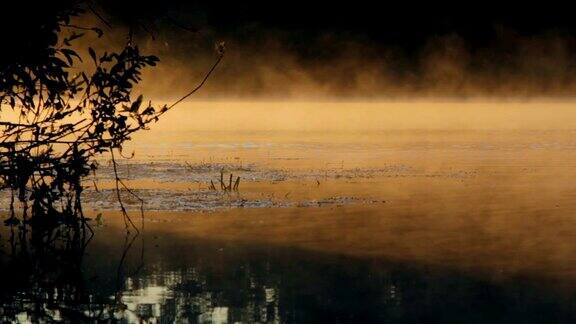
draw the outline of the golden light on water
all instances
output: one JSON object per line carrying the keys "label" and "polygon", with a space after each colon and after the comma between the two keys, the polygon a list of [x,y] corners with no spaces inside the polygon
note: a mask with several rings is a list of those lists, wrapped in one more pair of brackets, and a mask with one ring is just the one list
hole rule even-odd
{"label": "golden light on water", "polygon": [[[504,286],[518,278],[530,278],[565,297],[576,285],[576,275],[569,264],[576,261],[576,250],[572,242],[576,232],[571,211],[575,209],[576,175],[576,112],[573,101],[549,101],[509,102],[495,101],[413,101],[331,102],[195,101],[183,103],[146,131],[136,134],[123,152],[135,152],[134,159],[120,160],[120,171],[125,180],[146,202],[146,237],[153,259],[179,252],[171,260],[194,256],[192,263],[215,259],[217,270],[225,266],[219,255],[228,251],[223,248],[197,255],[171,248],[172,242],[184,242],[185,246],[215,242],[216,246],[237,247],[253,246],[279,250],[290,249],[368,263],[382,261],[449,272]],[[166,316],[164,305],[176,299],[179,284],[197,276],[195,270],[190,273],[159,272],[139,283],[129,281],[121,296],[126,309],[124,316],[135,321],[142,316]],[[99,194],[88,188],[84,194],[89,215],[105,213],[104,228],[94,244],[108,253],[123,224],[112,199],[105,192],[113,188],[113,181],[106,177],[107,159],[104,155],[97,177]],[[204,317],[214,320],[231,317],[234,307],[212,303],[207,295],[193,300]],[[221,171],[241,177],[240,191],[227,193],[209,189],[210,180],[217,182]],[[258,307],[276,309],[284,293],[280,289],[278,295]],[[127,197],[125,202],[132,211],[139,207],[138,202]],[[277,288],[264,285],[261,292]]]}
{"label": "golden light on water", "polygon": [[571,129],[576,126],[574,107],[576,102],[535,101],[519,102],[485,101],[416,101],[358,102],[325,102],[275,101],[269,102],[231,101],[193,102],[186,103],[178,107],[157,124],[152,131],[219,131],[223,132],[244,131],[350,131],[423,130],[481,130],[486,129],[517,130],[526,129],[538,130],[553,129]]}
{"label": "golden light on water", "polygon": [[[492,273],[502,268],[501,279],[521,275],[542,276],[555,281],[568,278],[576,284],[576,276],[562,265],[576,254],[570,239],[576,230],[567,213],[573,206],[576,158],[574,136],[576,113],[571,102],[415,102],[191,102],[170,113],[151,130],[136,136],[129,149],[135,149],[137,158],[210,164],[227,163],[237,166],[236,174],[250,178],[250,165],[269,170],[284,170],[289,178],[249,181],[242,184],[242,197],[247,199],[314,202],[319,209],[286,209],[271,216],[268,209],[237,210],[190,218],[181,215],[180,221],[191,224],[165,230],[177,235],[255,244],[288,246],[359,257],[376,257],[459,269],[476,273]],[[171,182],[160,182],[159,187],[190,191],[191,185],[176,179]],[[143,180],[131,182],[138,189],[157,185]],[[152,217],[171,218],[170,214],[155,213]]]}

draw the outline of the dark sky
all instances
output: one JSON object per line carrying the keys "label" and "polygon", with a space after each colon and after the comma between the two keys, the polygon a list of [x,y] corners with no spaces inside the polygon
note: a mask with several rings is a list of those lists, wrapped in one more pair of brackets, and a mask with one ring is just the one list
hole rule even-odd
{"label": "dark sky", "polygon": [[[308,82],[331,93],[376,94],[399,92],[423,93],[423,89],[444,93],[515,93],[576,94],[576,12],[566,3],[547,1],[462,1],[455,3],[435,1],[372,1],[362,0],[340,1],[305,0],[279,1],[247,0],[243,1],[127,0],[95,0],[101,6],[97,9],[113,26],[105,31],[108,35],[120,34],[120,41],[126,40],[126,29],[116,27],[127,24],[140,26],[141,44],[152,44],[151,52],[160,56],[164,63],[166,72],[163,76],[170,89],[204,64],[202,53],[210,61],[214,42],[225,40],[229,50],[220,72],[216,93],[268,93],[289,82],[299,85]],[[19,1],[19,10],[13,10],[0,21],[0,30],[5,43],[28,44],[31,35],[37,35],[33,21],[42,26],[42,20],[57,2],[41,1],[41,6],[34,5],[35,1]],[[150,42],[150,34],[142,30],[148,29],[161,36]],[[363,82],[370,85],[367,90],[357,88]],[[287,92],[300,93],[300,87]],[[34,53],[25,46],[23,53]],[[14,49],[12,57],[22,55]],[[184,29],[200,31],[195,34]],[[275,76],[273,82],[269,81],[271,74]]]}
{"label": "dark sky", "polygon": [[[140,16],[158,22],[169,18],[183,25],[211,29],[223,34],[232,33],[252,25],[253,36],[272,30],[298,34],[302,42],[324,33],[344,33],[364,37],[378,44],[400,46],[408,49],[417,47],[431,37],[455,32],[467,41],[470,46],[483,46],[494,37],[495,27],[504,27],[527,36],[545,31],[576,35],[576,13],[567,2],[545,1],[462,1],[450,3],[445,1],[375,1],[359,0],[337,1],[309,0],[275,1],[254,0],[234,1],[196,1],[174,0],[148,1],[134,0],[97,0],[111,15],[120,16],[125,22]],[[2,17],[8,27],[1,29],[11,34],[14,30],[12,25],[21,25],[28,20],[48,12],[51,5],[49,1],[19,1],[17,10],[11,10],[12,14]],[[6,3],[6,13],[14,3]]]}
{"label": "dark sky", "polygon": [[[576,92],[576,13],[567,2],[541,1],[461,1],[457,2],[435,1],[375,1],[359,0],[341,1],[303,0],[281,1],[247,0],[241,2],[164,0],[148,6],[134,6],[135,1],[100,0],[109,13],[128,21],[136,17],[143,17],[142,21],[154,21],[156,32],[165,34],[172,55],[192,67],[198,66],[191,56],[197,49],[210,48],[209,42],[225,39],[230,50],[220,75],[230,76],[230,81],[220,80],[217,93],[229,92],[237,86],[239,93],[270,93],[290,82],[299,85],[308,82],[333,94],[374,95],[398,93],[483,94],[519,94],[570,95]],[[176,25],[198,29],[200,37],[185,38]],[[298,87],[290,93],[302,93]]]}
{"label": "dark sky", "polygon": [[158,17],[160,12],[167,12],[170,17],[177,18],[178,22],[212,28],[221,31],[233,31],[248,24],[257,25],[263,29],[306,32],[311,34],[327,32],[345,32],[368,36],[376,42],[405,46],[414,46],[431,36],[452,32],[460,35],[471,42],[480,44],[491,37],[495,26],[503,26],[524,34],[530,34],[548,30],[554,30],[569,33],[576,33],[576,14],[567,2],[533,1],[516,2],[504,1],[463,1],[451,3],[443,1],[379,1],[356,0],[342,1],[303,0],[281,1],[248,0],[244,1],[198,1],[166,0],[147,5],[135,0],[123,1],[101,0],[114,13],[124,13],[125,17],[134,16],[139,10],[145,15]]}
{"label": "dark sky", "polygon": [[449,4],[445,2],[429,1],[422,3],[415,1],[368,1],[364,0],[346,1],[315,1],[311,0],[273,1],[252,0],[226,3],[217,1],[202,1],[191,4],[187,2],[175,1],[166,5],[171,9],[171,14],[193,23],[205,24],[215,29],[232,31],[247,24],[259,25],[263,30],[272,29],[305,32],[311,34],[327,32],[344,32],[368,36],[374,42],[410,47],[415,46],[432,36],[448,33],[456,33],[472,43],[480,45],[493,36],[495,26],[502,26],[527,35],[548,30],[553,30],[568,33],[576,32],[576,13],[566,4],[557,4],[547,1],[526,1],[522,3],[479,1],[461,1],[456,4]]}

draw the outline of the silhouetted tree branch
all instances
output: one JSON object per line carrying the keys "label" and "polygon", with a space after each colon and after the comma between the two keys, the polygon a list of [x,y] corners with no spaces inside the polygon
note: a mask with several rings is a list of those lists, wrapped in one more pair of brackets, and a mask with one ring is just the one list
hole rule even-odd
{"label": "silhouetted tree branch", "polygon": [[[82,211],[81,196],[83,189],[83,179],[96,169],[95,157],[106,152],[110,153],[114,171],[117,197],[128,229],[128,224],[137,229],[124,207],[120,193],[123,189],[140,200],[143,217],[143,201],[119,179],[114,151],[121,153],[123,145],[135,132],[147,129],[169,110],[202,87],[221,60],[224,54],[224,44],[217,45],[218,56],[216,61],[198,86],[171,105],[155,106],[149,100],[146,104],[142,95],[133,99],[132,92],[134,85],[141,81],[141,71],[145,68],[155,66],[159,60],[156,56],[142,54],[137,46],[129,42],[121,51],[114,53],[97,53],[93,48],[88,48],[89,57],[83,59],[92,62],[90,72],[77,69],[82,57],[71,45],[74,41],[84,36],[80,31],[93,32],[102,37],[102,31],[97,28],[70,24],[71,18],[87,11],[84,1],[66,1],[52,8],[51,16],[42,18],[40,30],[44,32],[37,40],[42,51],[31,56],[7,58],[0,63],[0,112],[3,118],[0,122],[0,189],[10,190],[23,207],[22,220],[33,223],[86,223]],[[18,223],[12,203],[10,223]],[[71,33],[64,38],[61,32],[62,28],[72,29]],[[5,114],[12,114],[13,118],[5,119]],[[29,208],[33,219],[27,219]],[[96,12],[88,2],[88,10]],[[26,45],[24,49],[36,46]]]}

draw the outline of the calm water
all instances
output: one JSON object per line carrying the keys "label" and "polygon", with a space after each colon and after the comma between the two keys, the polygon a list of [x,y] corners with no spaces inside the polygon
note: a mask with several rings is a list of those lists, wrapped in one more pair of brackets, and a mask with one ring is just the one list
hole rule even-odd
{"label": "calm water", "polygon": [[[5,227],[0,230],[0,320],[5,321],[79,321],[174,322],[379,323],[383,322],[534,323],[573,322],[576,318],[576,166],[576,116],[571,103],[410,103],[364,104],[194,103],[170,115],[152,130],[136,137],[127,151],[135,149],[137,158],[122,162],[121,172],[149,204],[142,234],[126,236],[114,202],[106,196],[108,176],[105,161],[99,178],[102,196],[88,190],[85,195],[93,216],[101,212],[104,220],[94,225],[95,236],[75,236],[71,233],[26,233]],[[206,186],[223,169],[243,177],[240,193],[231,195],[211,192]]]}
{"label": "calm water", "polygon": [[573,292],[558,292],[529,277],[497,282],[455,270],[378,258],[364,259],[287,247],[230,243],[183,237],[175,237],[151,230],[136,239],[122,263],[122,233],[108,229],[99,231],[82,256],[65,249],[44,254],[2,256],[2,271],[1,315],[4,320],[33,321],[66,319],[72,322],[94,320],[121,319],[131,322],[146,320],[162,322],[246,322],[333,323],[428,322],[432,321],[474,323],[497,322],[573,322],[576,312]]}

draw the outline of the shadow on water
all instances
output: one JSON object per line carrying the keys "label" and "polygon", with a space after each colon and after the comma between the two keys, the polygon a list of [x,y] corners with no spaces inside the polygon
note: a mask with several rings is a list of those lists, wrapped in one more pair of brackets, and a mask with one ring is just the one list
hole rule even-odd
{"label": "shadow on water", "polygon": [[[121,294],[116,293],[109,296],[100,294],[88,286],[96,280],[96,277],[87,278],[84,274],[84,257],[88,255],[87,248],[93,238],[94,233],[83,226],[62,225],[53,227],[9,226],[0,230],[0,307],[0,321],[5,322],[40,322],[63,321],[80,322],[111,319],[117,317],[125,308],[120,298]],[[139,235],[126,234],[122,248],[123,252],[117,264],[115,292],[121,291],[123,285],[125,257]]]}
{"label": "shadow on water", "polygon": [[62,226],[47,232],[25,231],[21,228],[9,227],[1,230],[0,281],[0,318],[1,322],[28,321],[32,322],[60,320],[78,322],[104,320],[176,322],[277,322],[299,323],[308,322],[324,323],[419,322],[573,322],[576,318],[576,304],[573,300],[574,294],[541,288],[531,278],[498,283],[450,270],[431,269],[425,266],[379,260],[367,260],[289,248],[228,243],[169,236],[150,229],[138,236],[125,236],[122,231],[104,227],[97,229],[94,237]]}

